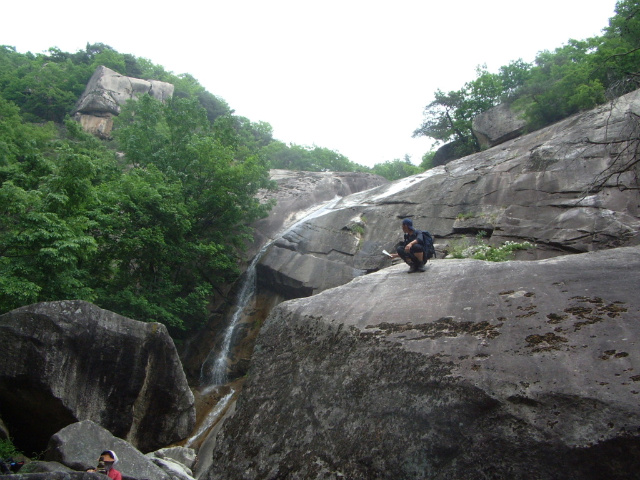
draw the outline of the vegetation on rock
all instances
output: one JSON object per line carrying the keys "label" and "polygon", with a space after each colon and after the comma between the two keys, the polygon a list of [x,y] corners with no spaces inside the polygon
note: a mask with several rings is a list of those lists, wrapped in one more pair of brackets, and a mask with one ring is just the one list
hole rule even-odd
{"label": "vegetation on rock", "polygon": [[423,124],[414,131],[414,136],[425,136],[433,138],[437,144],[455,142],[457,158],[479,151],[480,146],[472,132],[472,118],[501,103],[509,103],[526,118],[529,131],[551,124],[577,112],[589,109],[640,87],[640,2],[636,0],[621,0],[616,4],[615,13],[602,35],[584,40],[570,39],[567,44],[551,52],[546,50],[539,53],[532,64],[519,59],[499,68],[498,73],[490,73],[485,65],[477,67],[475,79],[467,83],[459,90],[447,92],[439,90],[435,92],[433,101],[425,107]]}

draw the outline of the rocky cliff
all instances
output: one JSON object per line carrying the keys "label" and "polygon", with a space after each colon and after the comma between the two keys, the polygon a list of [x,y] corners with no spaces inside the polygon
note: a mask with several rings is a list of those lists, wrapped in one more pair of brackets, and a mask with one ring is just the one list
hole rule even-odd
{"label": "rocky cliff", "polygon": [[270,178],[277,183],[277,190],[263,192],[261,197],[263,201],[272,200],[276,202],[268,217],[258,221],[253,226],[255,233],[255,240],[252,252],[256,252],[272,240],[285,229],[303,218],[312,210],[316,209],[323,203],[389,183],[386,179],[377,175],[358,172],[309,172],[272,169],[270,173]]}
{"label": "rocky cliff", "polygon": [[260,332],[247,381],[233,417],[227,421],[217,441],[207,479],[301,478],[398,479],[633,479],[640,468],[640,304],[636,293],[640,280],[640,247],[629,247],[541,260],[495,263],[473,260],[449,260],[430,263],[426,274],[407,275],[404,265],[387,268],[308,298],[283,302],[274,310]]}
{"label": "rocky cliff", "polygon": [[[640,277],[640,201],[636,163],[639,142],[640,92],[634,92],[607,105],[422,174],[346,197],[311,219],[299,223],[269,247],[257,266],[261,291],[296,299],[279,304],[267,319],[258,336],[247,380],[234,412],[219,432],[205,477],[210,480],[266,478],[435,479],[468,478],[515,479],[629,479],[640,469],[640,304],[636,296]],[[400,220],[408,217],[435,236],[440,258],[428,264],[426,273],[409,275],[404,265],[394,265],[380,253],[400,240]],[[481,231],[490,244],[528,240],[536,245],[510,263],[441,259],[455,241],[471,240]]]}
{"label": "rocky cliff", "polygon": [[576,115],[556,124],[481,152],[419,174],[345,198],[325,214],[297,226],[273,244],[259,263],[261,286],[292,298],[312,294],[343,284],[357,276],[383,268],[391,264],[380,253],[382,249],[391,250],[401,237],[400,220],[410,216],[417,228],[429,230],[440,245],[441,253],[446,252],[448,243],[484,232],[490,244],[500,245],[506,241],[529,241],[535,243],[536,249],[521,254],[521,258],[540,259],[559,255],[639,244],[640,202],[637,172],[633,170],[617,174],[622,166],[637,156],[639,138],[640,90],[594,110]]}

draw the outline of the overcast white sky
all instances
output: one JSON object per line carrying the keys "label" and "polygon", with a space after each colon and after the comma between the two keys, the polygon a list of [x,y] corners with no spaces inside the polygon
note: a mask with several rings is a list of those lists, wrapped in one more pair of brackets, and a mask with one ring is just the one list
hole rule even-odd
{"label": "overcast white sky", "polygon": [[87,43],[105,43],[120,52],[144,57],[176,74],[190,73],[210,92],[224,99],[238,115],[272,124],[274,137],[287,143],[323,146],[340,152],[354,162],[369,166],[409,154],[416,165],[430,148],[430,139],[411,139],[412,132],[422,123],[422,112],[437,90],[458,90],[465,82],[475,79],[475,67],[485,63],[492,72],[518,58],[531,62],[538,51],[559,48],[571,38],[582,39],[599,34],[614,14],[616,0],[538,0],[532,3],[513,0],[398,0],[394,1],[362,0],[228,0],[153,2],[112,0],[104,2],[35,0],[27,2],[13,1],[3,6],[0,44],[14,46],[20,52],[40,53],[54,46],[71,53],[84,49]]}

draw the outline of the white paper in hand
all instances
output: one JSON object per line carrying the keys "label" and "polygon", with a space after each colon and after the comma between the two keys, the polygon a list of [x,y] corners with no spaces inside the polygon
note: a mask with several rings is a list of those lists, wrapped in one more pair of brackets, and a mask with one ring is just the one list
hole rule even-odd
{"label": "white paper in hand", "polygon": [[388,252],[385,250],[383,250],[382,253],[386,255],[391,258],[392,258],[392,255]]}

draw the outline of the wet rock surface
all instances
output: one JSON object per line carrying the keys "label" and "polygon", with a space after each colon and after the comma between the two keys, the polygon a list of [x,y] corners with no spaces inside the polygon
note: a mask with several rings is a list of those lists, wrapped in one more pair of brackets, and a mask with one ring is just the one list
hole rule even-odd
{"label": "wet rock surface", "polygon": [[[305,172],[274,169],[270,173],[270,177],[277,185],[276,191],[262,191],[261,201],[276,200],[275,205],[267,218],[258,221],[253,224],[255,241],[248,249],[247,254],[249,258],[258,254],[262,248],[290,227],[323,204],[357,192],[372,188],[389,182],[381,176],[357,172]],[[208,357],[213,345],[219,345],[221,341],[220,333],[224,331],[230,316],[228,310],[231,299],[225,299],[217,308],[218,312],[206,328],[199,332],[196,338],[191,339],[181,353],[182,362],[189,378],[196,385],[201,374],[201,367]],[[238,378],[245,374],[253,343],[249,347],[233,354],[231,377]],[[238,336],[245,339],[254,335],[252,325],[244,324]],[[305,286],[296,280],[291,288],[297,297],[299,289],[306,293]],[[350,267],[341,278],[346,281],[352,277]],[[281,301],[276,299],[273,291],[266,293],[273,300],[266,302]],[[252,315],[254,321],[258,320],[258,315]],[[276,271],[265,273],[276,275]],[[240,288],[238,284],[232,293]]]}
{"label": "wet rock surface", "polygon": [[496,479],[632,479],[640,467],[640,305],[636,296],[640,279],[640,246],[532,261],[493,263],[470,260],[454,260],[430,263],[426,273],[408,275],[404,266],[390,267],[311,297],[281,303],[269,316],[259,335],[250,371],[234,416],[227,421],[213,451],[212,464],[204,479],[292,478],[411,479],[491,478]]}
{"label": "wet rock surface", "polygon": [[272,169],[270,173],[270,178],[277,183],[277,190],[263,193],[262,201],[272,199],[277,202],[267,218],[255,222],[255,241],[252,248],[256,252],[264,245],[274,238],[284,229],[304,217],[309,211],[328,201],[356,193],[389,183],[385,178],[372,174],[356,172],[309,172]]}

